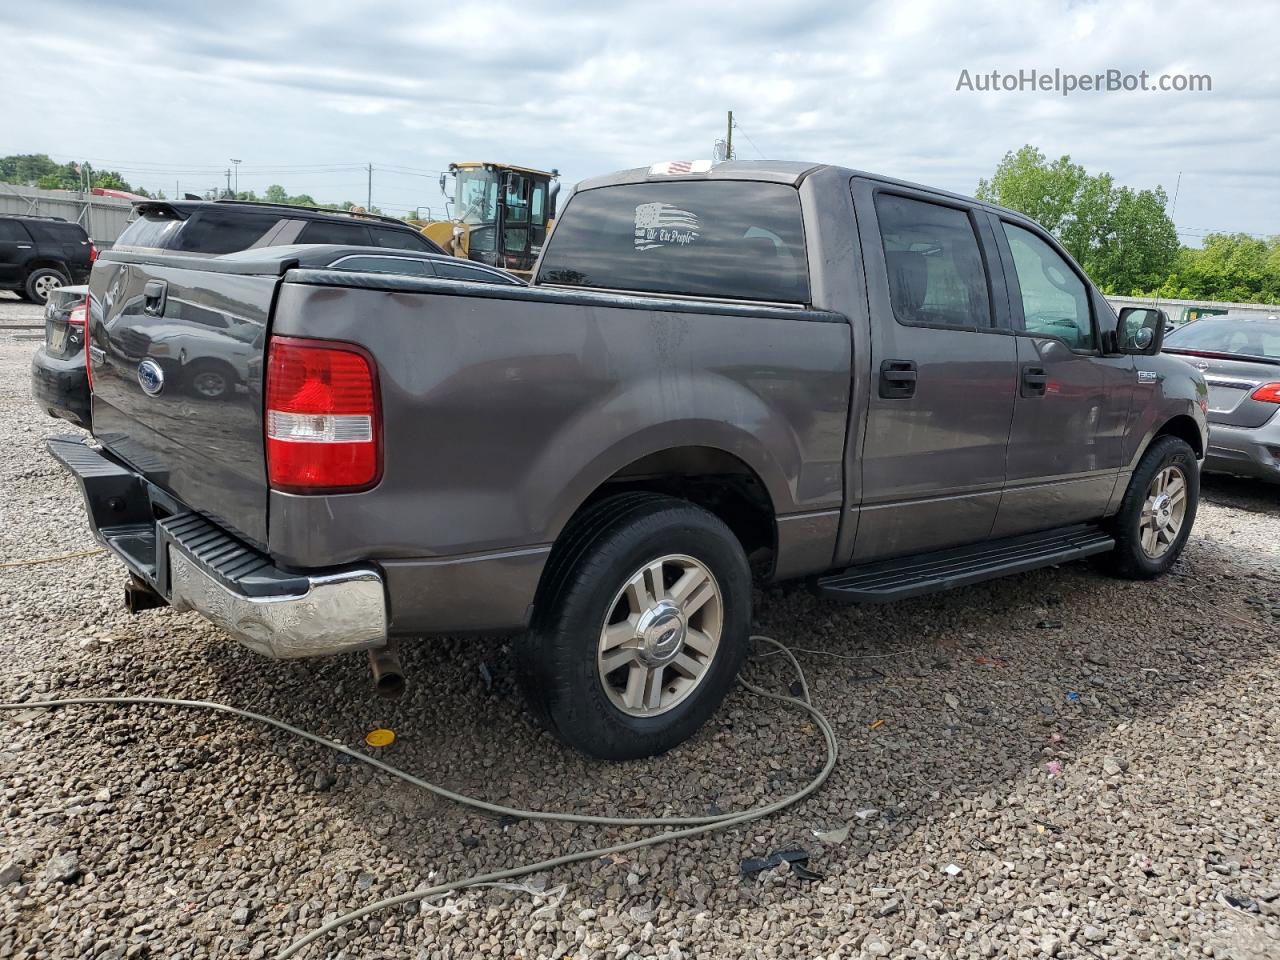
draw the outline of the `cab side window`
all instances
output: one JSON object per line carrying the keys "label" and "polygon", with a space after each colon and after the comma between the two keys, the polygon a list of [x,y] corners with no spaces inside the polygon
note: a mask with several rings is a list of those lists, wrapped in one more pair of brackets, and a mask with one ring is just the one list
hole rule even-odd
{"label": "cab side window", "polygon": [[1002,222],[1003,228],[1010,247],[1022,300],[1025,330],[1033,334],[1060,338],[1075,350],[1091,350],[1096,347],[1086,286],[1070,266],[1048,243],[1032,232],[1010,223]]}
{"label": "cab side window", "polygon": [[976,235],[967,213],[959,209],[889,194],[879,194],[874,201],[887,265],[891,303],[894,315],[901,323],[984,329],[992,325],[986,274]]}

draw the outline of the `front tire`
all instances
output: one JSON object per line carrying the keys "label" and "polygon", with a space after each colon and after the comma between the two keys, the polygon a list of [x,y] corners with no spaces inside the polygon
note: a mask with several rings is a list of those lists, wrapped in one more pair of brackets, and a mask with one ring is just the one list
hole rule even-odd
{"label": "front tire", "polygon": [[1181,555],[1195,520],[1198,506],[1200,474],[1194,452],[1186,442],[1174,436],[1163,436],[1154,441],[1143,456],[1133,474],[1117,515],[1111,521],[1117,546],[1109,558],[1112,571],[1121,577],[1140,580],[1154,579],[1166,573]]}
{"label": "front tire", "polygon": [[732,685],[747,650],[750,621],[751,576],[744,550],[734,534],[716,516],[686,501],[645,493],[631,493],[605,499],[585,511],[562,537],[549,561],[530,632],[516,644],[521,684],[533,710],[568,744],[599,759],[625,760],[661,754],[687,739],[713,714]]}

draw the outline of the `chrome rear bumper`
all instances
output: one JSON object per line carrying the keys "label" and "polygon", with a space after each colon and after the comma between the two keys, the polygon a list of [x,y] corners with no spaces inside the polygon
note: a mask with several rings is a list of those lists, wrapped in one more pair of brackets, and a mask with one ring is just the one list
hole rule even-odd
{"label": "chrome rear bumper", "polygon": [[185,508],[127,466],[73,438],[51,438],[48,449],[79,482],[94,537],[119,557],[133,574],[178,610],[195,610],[253,651],[272,658],[312,657],[380,647],[387,643],[387,612],[383,574],[374,564],[301,572],[279,569],[269,558],[204,517]]}

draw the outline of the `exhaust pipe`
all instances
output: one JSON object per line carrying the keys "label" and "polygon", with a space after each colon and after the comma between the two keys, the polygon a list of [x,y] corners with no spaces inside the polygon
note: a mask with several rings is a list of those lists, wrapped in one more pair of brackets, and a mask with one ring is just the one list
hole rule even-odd
{"label": "exhaust pipe", "polygon": [[389,638],[385,646],[369,650],[369,659],[375,691],[378,695],[388,698],[397,698],[404,693],[406,683],[398,651],[398,645]]}
{"label": "exhaust pipe", "polygon": [[148,585],[135,577],[130,577],[125,588],[125,606],[129,613],[136,614],[144,610],[167,606],[168,602]]}

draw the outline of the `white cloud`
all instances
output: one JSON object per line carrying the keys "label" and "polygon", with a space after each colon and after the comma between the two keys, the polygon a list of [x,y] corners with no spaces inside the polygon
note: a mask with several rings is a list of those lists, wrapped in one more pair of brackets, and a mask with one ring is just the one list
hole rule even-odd
{"label": "white cloud", "polygon": [[[374,163],[374,201],[388,210],[440,202],[432,173],[456,159],[494,159],[561,169],[567,181],[660,159],[707,157],[731,107],[741,124],[735,139],[741,155],[832,161],[970,193],[1006,152],[1028,142],[1139,187],[1182,181],[1176,218],[1181,226],[1280,233],[1280,74],[1266,30],[1249,28],[1275,19],[1269,3],[1236,4],[1229,15],[1213,15],[1200,1],[1144,2],[877,2],[856,8],[810,0],[787,4],[648,2],[466,5],[435,9],[419,3],[228,3],[178,8],[159,0],[99,4],[49,0],[38,18],[8,19],[0,88],[12,92],[0,152],[35,151],[113,161],[134,182],[165,189],[177,178],[200,190],[215,183],[230,156],[242,158],[241,185],[261,190],[272,181],[326,200],[364,199],[365,174],[356,165]],[[954,90],[959,73],[1057,68],[1080,73],[1117,69],[1212,74],[1212,93],[968,93]]]}

